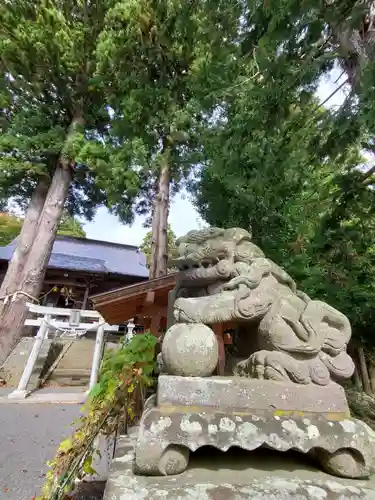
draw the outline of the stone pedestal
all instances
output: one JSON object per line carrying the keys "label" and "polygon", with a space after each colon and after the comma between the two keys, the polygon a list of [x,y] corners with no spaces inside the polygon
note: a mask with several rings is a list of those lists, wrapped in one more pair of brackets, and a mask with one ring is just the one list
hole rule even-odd
{"label": "stone pedestal", "polygon": [[157,399],[157,406],[174,406],[181,407],[202,406],[223,411],[246,410],[294,411],[318,413],[324,414],[335,413],[339,414],[340,418],[344,418],[350,414],[344,389],[336,383],[332,383],[326,386],[318,386],[314,384],[300,385],[289,382],[281,382],[240,377],[186,377],[166,375],[160,375],[158,380]]}
{"label": "stone pedestal", "polygon": [[327,472],[338,476],[352,478],[366,478],[372,473],[375,453],[375,434],[364,422],[350,418],[345,396],[342,388],[333,383],[326,387],[312,385],[304,386],[288,383],[238,378],[225,378],[175,377],[166,375],[159,378],[158,393],[147,401],[140,426],[140,430],[135,452],[135,473],[147,475],[171,475],[183,472],[188,465],[190,452],[207,445],[213,446],[223,451],[233,447],[251,450],[264,447],[284,452],[293,449],[313,456]]}
{"label": "stone pedestal", "polygon": [[371,477],[369,481],[335,478],[317,469],[312,461],[306,461],[296,453],[276,453],[269,450],[260,450],[255,454],[235,450],[222,454],[211,449],[192,457],[188,469],[179,475],[162,477],[135,475],[133,470],[134,456],[134,439],[137,435],[130,435],[119,439],[116,449],[116,455],[113,461],[103,500],[260,500],[375,500],[375,479]]}

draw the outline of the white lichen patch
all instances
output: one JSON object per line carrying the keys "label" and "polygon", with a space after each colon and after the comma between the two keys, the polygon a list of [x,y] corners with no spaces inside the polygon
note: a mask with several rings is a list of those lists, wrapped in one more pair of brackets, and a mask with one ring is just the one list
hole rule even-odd
{"label": "white lichen patch", "polygon": [[221,431],[228,432],[232,432],[235,430],[236,426],[235,422],[234,422],[230,419],[226,417],[224,417],[220,419],[220,421],[219,426]]}
{"label": "white lichen patch", "polygon": [[216,434],[218,432],[218,428],[217,425],[213,424],[209,424],[208,426],[208,430],[209,434]]}
{"label": "white lichen patch", "polygon": [[304,420],[303,418],[303,423],[307,426],[309,426],[311,422],[310,421],[310,420],[305,418]]}
{"label": "white lichen patch", "polygon": [[269,480],[267,484],[277,491],[281,493],[287,493],[291,494],[296,492],[299,486],[288,480],[282,478],[276,477],[273,479]]}
{"label": "white lichen patch", "polygon": [[248,422],[245,422],[239,426],[237,430],[236,437],[241,441],[245,441],[255,436],[259,433],[259,430],[257,426],[253,424]]}
{"label": "white lichen patch", "polygon": [[320,435],[319,429],[314,425],[309,425],[307,429],[308,438],[311,439],[315,439],[319,437]]}
{"label": "white lichen patch", "polygon": [[339,422],[342,427],[346,433],[355,433],[357,427],[355,423],[356,422],[354,422],[350,420],[344,420]]}
{"label": "white lichen patch", "polygon": [[335,493],[341,493],[345,492],[347,488],[346,486],[334,481],[328,480],[325,482],[325,486],[330,490]]}
{"label": "white lichen patch", "polygon": [[235,419],[237,422],[242,422],[243,420],[240,416],[236,416]]}
{"label": "white lichen patch", "polygon": [[273,417],[275,418],[275,419],[279,421],[280,420],[280,416],[277,415]]}
{"label": "white lichen patch", "polygon": [[298,427],[295,421],[293,420],[284,420],[281,425],[284,431],[292,435],[293,436],[298,436],[299,438],[306,435],[304,431]]}
{"label": "white lichen patch", "polygon": [[312,500],[319,500],[327,498],[327,492],[323,489],[319,487],[315,486],[306,486],[306,489],[309,495],[309,498]]}
{"label": "white lichen patch", "polygon": [[188,488],[184,487],[184,494],[183,499],[186,500],[211,500],[210,496],[208,493],[209,490],[214,487],[214,485],[208,484],[198,484]]}
{"label": "white lichen patch", "polygon": [[127,463],[131,462],[134,458],[134,453],[132,452],[130,452],[122,456],[118,457],[115,458],[115,461],[121,463]]}
{"label": "white lichen patch", "polygon": [[187,419],[183,419],[180,424],[180,427],[182,431],[190,434],[203,432],[202,431],[202,427],[200,423],[196,421],[191,422]]}
{"label": "white lichen patch", "polygon": [[266,442],[268,445],[275,449],[279,450],[283,450],[287,447],[285,441],[278,435],[274,433],[271,433],[269,436],[267,441]]}
{"label": "white lichen patch", "polygon": [[150,424],[149,432],[154,435],[157,435],[161,433],[167,429],[172,426],[172,421],[170,417],[160,417],[156,422],[152,422],[151,426]]}
{"label": "white lichen patch", "polygon": [[154,492],[154,498],[167,498],[169,495],[169,491],[165,490],[161,490],[159,489],[158,491]]}
{"label": "white lichen patch", "polygon": [[361,490],[360,489],[353,486],[347,486],[347,490],[351,493],[359,495],[361,494]]}

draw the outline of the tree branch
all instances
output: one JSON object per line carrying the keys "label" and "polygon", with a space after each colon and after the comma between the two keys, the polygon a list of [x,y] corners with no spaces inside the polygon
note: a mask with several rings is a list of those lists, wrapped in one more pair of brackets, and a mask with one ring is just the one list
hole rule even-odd
{"label": "tree branch", "polygon": [[362,181],[365,185],[366,183],[365,181],[374,174],[375,174],[375,165],[369,169],[366,173],[364,173]]}

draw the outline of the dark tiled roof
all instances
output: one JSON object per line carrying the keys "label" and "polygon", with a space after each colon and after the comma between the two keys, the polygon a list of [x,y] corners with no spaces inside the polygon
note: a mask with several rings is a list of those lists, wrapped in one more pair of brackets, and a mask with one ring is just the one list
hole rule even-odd
{"label": "dark tiled roof", "polygon": [[[96,273],[107,273],[144,278],[148,278],[148,272],[145,255],[135,246],[118,244],[95,240],[62,236],[57,236],[53,248],[48,267],[73,271],[80,271]],[[16,239],[5,247],[0,247],[0,260],[10,261],[17,243]]]}

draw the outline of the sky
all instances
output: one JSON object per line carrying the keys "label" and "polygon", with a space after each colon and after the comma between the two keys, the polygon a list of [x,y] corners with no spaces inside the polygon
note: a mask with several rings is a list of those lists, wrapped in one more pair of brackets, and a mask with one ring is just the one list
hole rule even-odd
{"label": "sky", "polygon": [[[88,238],[139,246],[143,238],[149,229],[143,227],[146,218],[137,216],[134,222],[131,226],[127,226],[121,223],[116,216],[111,215],[106,208],[101,207],[98,211],[93,221],[84,225],[84,229]],[[172,200],[170,208],[169,221],[173,230],[177,237],[182,236],[190,230],[200,228],[204,223],[194,208],[186,193],[180,193]]]}
{"label": "sky", "polygon": [[[123,225],[116,216],[111,215],[106,208],[102,207],[98,211],[93,221],[84,225],[85,232],[88,238],[133,245],[139,246],[148,229],[142,227],[146,217],[137,216],[134,222],[131,226]],[[172,201],[170,208],[169,222],[173,230],[177,237],[181,236],[190,230],[197,229],[202,226],[204,222],[197,213],[191,202],[187,193],[184,192],[177,195]],[[323,78],[320,83],[317,93],[319,101],[322,102],[330,96],[333,91],[337,89],[346,77],[339,68],[334,68],[329,76]],[[331,107],[341,106],[349,89],[344,87],[340,90],[324,105]]]}

